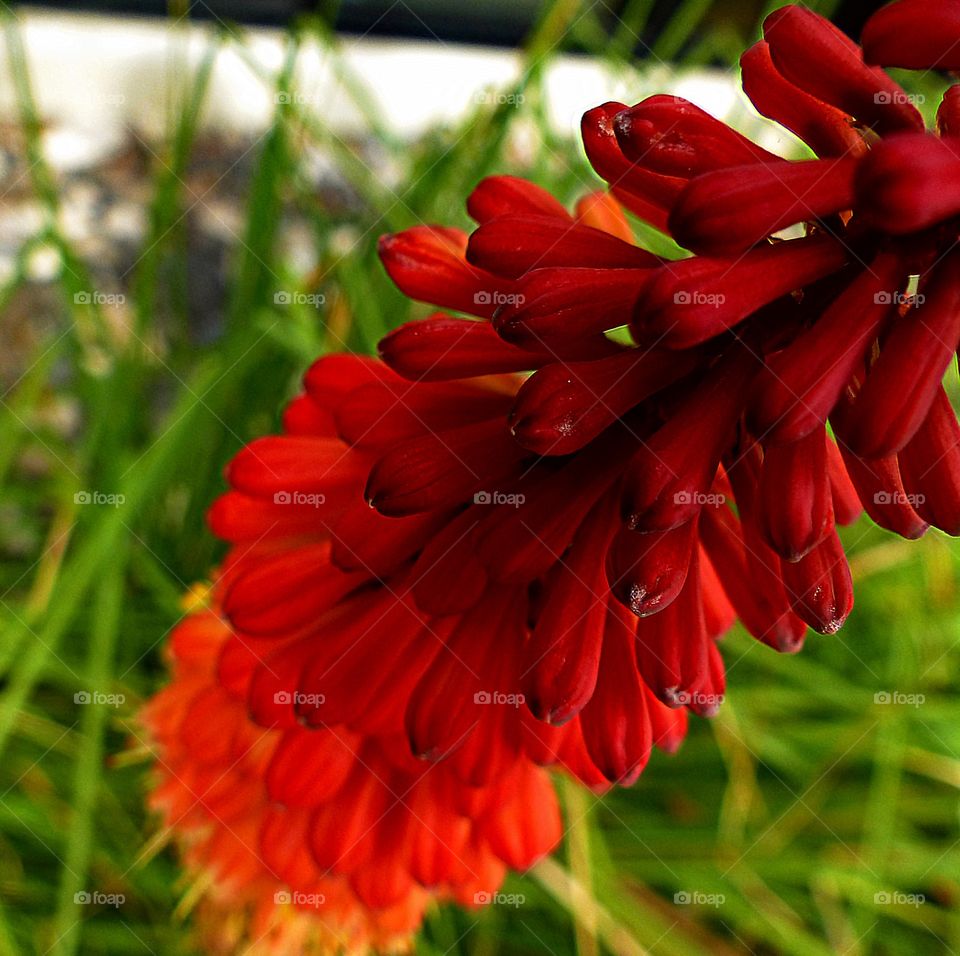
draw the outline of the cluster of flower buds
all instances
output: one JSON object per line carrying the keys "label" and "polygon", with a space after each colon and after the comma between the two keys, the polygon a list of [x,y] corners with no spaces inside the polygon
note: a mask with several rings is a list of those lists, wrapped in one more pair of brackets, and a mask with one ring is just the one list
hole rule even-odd
{"label": "cluster of flower buds", "polygon": [[[914,538],[931,526],[960,534],[960,429],[942,384],[960,335],[960,86],[948,89],[931,132],[912,98],[880,67],[960,69],[960,3],[899,0],[869,20],[862,49],[809,9],[789,5],[767,17],[763,38],[742,59],[744,89],[758,110],[806,142],[816,158],[792,161],[773,155],[682,98],[656,95],[632,107],[609,102],[585,114],[582,130],[587,156],[610,190],[583,197],[572,213],[542,189],[511,176],[486,179],[468,197],[473,232],[423,225],[381,240],[382,263],[405,295],[444,310],[390,332],[376,360],[337,355],[317,361],[284,418],[284,434],[252,442],[228,468],[229,491],[212,508],[211,526],[231,546],[217,586],[232,631],[217,659],[218,698],[228,695],[247,740],[257,727],[274,741],[250,783],[264,805],[277,796],[313,834],[297,844],[314,869],[337,875],[368,906],[392,905],[415,884],[462,898],[461,869],[429,860],[367,876],[365,861],[393,852],[415,827],[410,813],[383,809],[384,789],[425,794],[416,821],[466,793],[496,793],[497,813],[480,796],[441,841],[469,852],[483,840],[499,862],[522,869],[559,839],[559,828],[527,822],[531,805],[554,807],[539,766],[557,765],[593,788],[634,782],[655,747],[672,750],[684,736],[687,711],[710,716],[723,700],[725,676],[717,642],[737,618],[759,640],[780,651],[798,651],[808,630],[838,631],[853,607],[852,581],[837,528],[866,511],[878,525]],[[671,236],[692,255],[670,261],[638,247],[623,208]],[[343,813],[371,816],[367,853],[351,853],[318,822]],[[340,766],[338,798],[314,762]],[[330,755],[331,741],[344,741],[359,762]],[[213,748],[236,745],[222,718]]]}

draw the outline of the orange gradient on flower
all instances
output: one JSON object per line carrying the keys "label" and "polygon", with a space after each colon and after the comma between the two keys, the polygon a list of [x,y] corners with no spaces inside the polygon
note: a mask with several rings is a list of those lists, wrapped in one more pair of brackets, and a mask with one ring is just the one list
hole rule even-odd
{"label": "orange gradient on flower", "polygon": [[554,847],[561,837],[561,817],[548,773],[528,760],[518,760],[489,786],[468,786],[446,766],[413,758],[404,735],[365,735],[343,728],[264,728],[249,717],[246,699],[254,669],[253,658],[238,666],[240,638],[232,633],[215,603],[204,607],[196,589],[190,594],[191,613],[172,633],[167,652],[173,681],[150,701],[141,715],[156,755],[155,782],[149,803],[175,838],[197,893],[196,926],[205,953],[350,953],[406,950],[428,904],[449,899],[465,906],[483,905],[496,893],[508,869],[526,869]]}

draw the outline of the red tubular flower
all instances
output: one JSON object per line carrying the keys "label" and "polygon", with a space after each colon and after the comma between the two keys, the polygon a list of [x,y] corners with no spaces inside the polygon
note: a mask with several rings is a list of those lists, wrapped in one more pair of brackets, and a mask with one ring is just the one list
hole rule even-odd
{"label": "red tubular flower", "polygon": [[[587,196],[571,214],[541,189],[513,178],[485,179],[466,203],[479,226],[471,234],[425,225],[382,240],[383,265],[407,295],[452,311],[396,328],[381,344],[381,360],[328,356],[315,364],[284,419],[284,434],[252,443],[229,466],[230,490],[212,508],[212,528],[231,545],[222,576],[223,607],[236,629],[217,672],[256,726],[297,736],[282,765],[296,766],[332,733],[360,741],[385,740],[384,770],[488,794],[519,779],[502,799],[512,808],[540,783],[539,765],[558,765],[594,788],[635,781],[656,746],[669,751],[683,738],[688,713],[715,713],[726,688],[718,640],[737,616],[759,641],[783,652],[798,651],[808,629],[834,634],[852,610],[853,588],[836,525],[854,521],[862,506],[882,526],[913,538],[931,525],[960,533],[960,429],[939,382],[960,336],[955,254],[958,219],[953,184],[916,183],[901,143],[913,142],[928,176],[954,177],[952,133],[959,127],[955,93],[939,111],[942,140],[926,132],[906,94],[837,30],[808,10],[788,6],[767,19],[764,40],[744,57],[745,82],[759,109],[808,140],[821,159],[791,163],[756,147],[683,100],[658,97],[631,108],[610,102],[586,114],[582,128],[587,154],[615,197]],[[459,885],[441,850],[423,851],[433,868],[386,872],[376,893],[356,874],[403,830],[403,813],[386,827],[340,875],[368,904],[399,900],[409,885]],[[467,842],[484,839],[494,861],[522,868],[550,842],[521,840],[524,826],[468,800]],[[299,776],[284,799],[319,801],[304,846],[324,871],[336,870],[336,794],[321,800]],[[636,247],[618,203],[705,254],[668,263]],[[344,771],[352,821],[383,808],[383,788],[353,778],[340,760],[321,756],[331,780]]]}
{"label": "red tubular flower", "polygon": [[[197,917],[206,952],[255,953],[392,951],[409,940],[430,901],[452,899],[472,908],[496,891],[507,869],[524,869],[553,848],[562,834],[559,811],[548,774],[528,760],[517,760],[486,786],[468,786],[446,764],[430,765],[414,759],[394,726],[382,733],[340,728],[312,729],[285,718],[295,693],[282,662],[272,669],[273,703],[276,719],[270,727],[256,724],[248,714],[248,700],[258,679],[258,640],[234,635],[215,607],[197,610],[174,630],[168,645],[174,680],[149,703],[142,718],[157,752],[156,783],[150,800],[183,851],[187,869],[207,885]],[[272,661],[300,655],[294,639],[270,641]],[[366,701],[364,720],[376,724]]]}

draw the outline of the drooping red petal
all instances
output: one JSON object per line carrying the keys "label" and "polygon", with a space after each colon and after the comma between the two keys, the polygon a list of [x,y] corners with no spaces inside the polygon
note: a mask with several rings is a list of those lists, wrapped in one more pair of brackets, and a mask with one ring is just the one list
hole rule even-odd
{"label": "drooping red petal", "polygon": [[803,645],[806,628],[803,622],[791,611],[781,575],[781,560],[764,541],[756,522],[749,518],[757,511],[758,481],[760,466],[758,449],[753,447],[737,457],[728,469],[741,521],[727,507],[703,509],[700,522],[703,543],[727,594],[747,630],[757,639],[781,652],[794,653]]}
{"label": "drooping red petal", "polygon": [[[338,490],[353,489],[362,482],[365,463],[360,457],[349,455],[347,448],[339,439],[298,436],[270,436],[254,440],[236,455],[227,468],[227,478],[231,486],[238,491],[273,500],[284,507],[294,506],[321,507],[328,504]],[[309,502],[298,496],[314,496]]]}
{"label": "drooping red petal", "polygon": [[960,252],[954,250],[938,265],[931,280],[922,286],[923,302],[896,320],[889,335],[882,344],[879,356],[867,373],[866,380],[844,417],[843,437],[858,455],[868,459],[881,458],[897,452],[906,445],[925,417],[960,341]]}
{"label": "drooping red petal", "polygon": [[475,509],[468,509],[452,521],[431,540],[421,553],[411,572],[412,588],[418,605],[426,612],[439,615],[455,614],[471,607],[481,598],[487,586],[488,576],[484,566],[477,556],[472,534],[478,520]]}
{"label": "drooping red petal", "polygon": [[338,435],[349,444],[362,447],[388,445],[420,436],[427,432],[438,431],[505,415],[510,407],[513,396],[504,389],[487,387],[482,384],[448,383],[413,383],[398,379],[363,386],[352,392],[336,409],[335,418]]}
{"label": "drooping red petal", "polygon": [[[575,359],[586,359],[595,356],[578,344],[598,340],[604,343],[603,332],[627,325],[644,287],[652,273],[650,269],[543,268],[530,273],[518,282],[518,299],[503,306],[494,317],[494,325],[498,333],[511,343],[526,348],[546,348]],[[614,351],[613,343],[606,342],[608,353]]]}
{"label": "drooping red petal", "polygon": [[921,0],[897,0],[873,14],[864,26],[861,36],[865,60],[869,63],[890,67],[925,70],[960,70],[960,4],[955,0],[938,0],[932,3]]}
{"label": "drooping red petal", "polygon": [[587,157],[599,176],[608,182],[616,195],[631,211],[659,229],[665,230],[669,208],[685,182],[681,178],[664,176],[648,171],[633,163],[623,155],[614,131],[614,117],[627,108],[623,103],[609,102],[586,112],[581,121],[581,133]]}
{"label": "drooping red petal", "polygon": [[471,546],[494,580],[530,582],[546,574],[554,564],[562,559],[580,525],[597,500],[608,493],[611,486],[620,475],[633,443],[623,429],[613,428],[580,455],[559,463],[555,470],[543,468],[527,476],[512,494],[489,494],[479,500],[472,510],[473,521],[479,522]]}
{"label": "drooping red petal", "polygon": [[714,336],[737,324],[759,308],[842,267],[850,254],[843,244],[824,234],[751,250],[736,258],[697,257],[667,264],[656,270],[643,290],[631,324],[638,340],[660,342],[669,348],[688,348]]}
{"label": "drooping red petal", "polygon": [[465,257],[467,236],[459,230],[436,226],[415,226],[403,232],[380,237],[379,253],[385,269],[399,289],[412,299],[488,318],[496,308],[493,300],[496,295],[510,293],[511,283],[467,262]]}
{"label": "drooping red petal", "polygon": [[414,555],[446,525],[450,517],[449,513],[441,511],[401,518],[384,517],[361,501],[346,511],[332,529],[332,547],[331,558],[334,564],[343,571],[363,571],[372,576],[383,579],[397,571],[410,557]]}
{"label": "drooping red petal", "polygon": [[380,341],[378,348],[384,363],[404,378],[413,381],[443,381],[499,373],[528,371],[554,360],[555,356],[545,348],[521,349],[504,341],[488,322],[454,318],[438,313],[427,319],[405,323],[392,331]]}
{"label": "drooping red petal", "polygon": [[558,803],[548,776],[536,767],[520,765],[512,779],[505,781],[497,799],[491,802],[492,812],[480,821],[479,825],[497,856],[513,869],[521,871],[527,869],[552,850],[562,837],[563,829]]}
{"label": "drooping red petal", "polygon": [[592,760],[609,781],[627,786],[634,782],[648,762],[652,745],[652,729],[642,682],[636,668],[633,650],[633,617],[613,602],[609,607],[609,616],[602,650],[597,691],[581,713],[581,722],[585,744]]}
{"label": "drooping red petal", "polygon": [[389,596],[381,601],[370,600],[348,621],[339,622],[337,632],[327,625],[315,637],[324,646],[316,650],[301,672],[294,706],[302,721],[313,727],[331,727],[339,729],[342,724],[365,734],[397,733],[403,718],[410,692],[438,652],[451,629],[453,621],[435,621],[419,613],[409,603]]}
{"label": "drooping red petal", "polygon": [[730,255],[743,251],[784,228],[802,222],[814,221],[851,207],[853,199],[853,179],[858,160],[848,158],[801,162],[740,166],[706,173],[693,179],[679,196],[670,214],[670,229],[678,243],[700,254],[717,256]]}
{"label": "drooping red petal", "polygon": [[[504,777],[516,764],[522,752],[520,709],[524,706],[518,669],[518,656],[514,653],[502,655],[486,673],[482,686],[502,689],[499,694],[491,693],[491,702],[482,708],[484,712],[476,727],[449,758],[450,769],[465,784],[477,787],[485,787]],[[509,639],[520,641],[519,631],[510,630]]]}
{"label": "drooping red petal", "polygon": [[693,352],[676,353],[653,349],[629,349],[615,356],[590,362],[558,363],[545,366],[529,378],[519,390],[511,417],[512,431],[522,445],[539,454],[563,455],[577,451],[639,403],[690,372],[700,358]]}
{"label": "drooping red petal", "polygon": [[228,588],[223,601],[224,611],[236,629],[252,634],[263,635],[295,633],[367,580],[366,572],[344,573],[330,563],[330,541],[289,549],[261,560],[239,574]]}
{"label": "drooping red petal", "polygon": [[311,636],[291,643],[285,643],[268,655],[264,655],[263,666],[258,667],[254,673],[249,686],[247,703],[250,717],[262,727],[290,728],[298,726],[293,704],[299,687],[301,672],[315,652],[315,638]]}
{"label": "drooping red petal", "polygon": [[806,625],[791,612],[780,574],[780,559],[761,539],[756,531],[747,542],[735,517],[726,508],[706,511],[701,519],[703,541],[726,594],[746,630],[755,638],[781,652],[794,653],[802,646]]}
{"label": "drooping red petal", "polygon": [[864,510],[856,489],[848,473],[838,444],[828,437],[827,446],[828,469],[834,515],[837,524],[843,526],[854,523],[862,514]]}
{"label": "drooping red petal", "polygon": [[449,878],[451,873],[456,872],[460,860],[464,857],[472,823],[468,818],[452,814],[446,811],[451,799],[444,791],[449,787],[448,778],[428,774],[421,779],[404,800],[410,811],[408,819],[411,831],[409,837],[409,856],[412,876],[425,887],[437,886]]}
{"label": "drooping red petal", "polygon": [[706,503],[715,504],[709,492],[721,457],[732,440],[735,423],[741,412],[743,400],[756,368],[756,359],[745,347],[732,349],[681,402],[674,414],[635,454],[624,477],[622,514],[629,527],[648,532],[669,530],[692,520]]}
{"label": "drooping red petal", "polygon": [[362,385],[395,378],[395,373],[374,357],[343,353],[323,356],[312,364],[304,376],[304,387],[319,408],[329,408],[337,406],[345,395]]}
{"label": "drooping red petal", "polygon": [[477,223],[484,223],[501,216],[510,215],[543,215],[570,223],[573,219],[560,202],[544,189],[525,179],[506,175],[493,175],[485,178],[476,186],[467,199],[467,212]]}
{"label": "drooping red petal", "polygon": [[657,614],[636,619],[635,643],[636,663],[642,678],[659,700],[671,706],[680,706],[689,700],[689,695],[699,687],[710,665],[708,648],[713,643],[707,631],[700,589],[698,552],[694,550],[684,586],[678,597]]}
{"label": "drooping red petal", "polygon": [[853,587],[848,564],[838,534],[834,530],[815,548],[799,561],[783,563],[782,568],[784,582],[793,609],[809,626],[823,634],[833,634],[841,628],[853,606]]}
{"label": "drooping red petal", "polygon": [[648,687],[644,686],[648,716],[650,717],[653,743],[657,748],[667,753],[673,753],[677,751],[686,734],[688,723],[688,711],[684,708],[676,708],[665,705],[658,699]]}
{"label": "drooping red petal", "polygon": [[896,454],[882,459],[867,461],[855,455],[841,442],[839,446],[849,476],[867,513],[879,526],[908,539],[920,538],[927,530],[929,524],[919,516],[909,501],[901,479],[900,468]]}
{"label": "drooping red petal", "polygon": [[908,502],[926,522],[953,536],[960,536],[960,426],[945,391],[940,387],[937,391],[927,416],[899,457],[904,489]]}
{"label": "drooping red petal", "polygon": [[882,134],[905,130],[923,130],[923,119],[901,87],[880,69],[865,64],[859,47],[828,20],[800,5],[789,5],[773,12],[764,20],[763,31],[775,66],[787,80],[811,95],[849,114]]}
{"label": "drooping red petal", "polygon": [[642,617],[657,613],[676,599],[684,585],[697,536],[695,519],[669,531],[643,534],[621,527],[607,552],[606,571],[608,583],[614,596],[635,615]]}
{"label": "drooping red petal", "polygon": [[920,231],[960,213],[960,147],[954,137],[941,138],[928,134],[901,134],[877,144],[862,161],[856,175],[856,196],[857,208],[864,221],[882,231],[896,235],[902,235]]}
{"label": "drooping red petal", "polygon": [[524,653],[527,703],[534,716],[549,723],[563,724],[581,710],[593,694],[607,622],[607,601],[604,571],[596,556],[606,549],[614,528],[610,507],[597,507],[591,519],[582,525],[566,558],[556,566],[546,586],[543,607]]}
{"label": "drooping red petal", "polygon": [[707,634],[716,641],[727,633],[737,620],[737,613],[726,594],[719,576],[702,541],[698,539],[702,594]]}
{"label": "drooping red petal", "polygon": [[786,166],[786,161],[764,149],[682,97],[665,95],[655,95],[617,113],[613,123],[615,134],[622,150],[627,159],[652,172],[665,176],[687,179],[715,170],[749,164],[773,163]]}
{"label": "drooping red petal", "polygon": [[314,810],[310,824],[309,845],[316,864],[323,870],[345,873],[352,872],[372,858],[375,852],[376,826],[371,826],[371,822],[381,820],[396,798],[391,794],[385,782],[358,763],[341,791],[341,800],[322,805]]}
{"label": "drooping red petal", "polygon": [[499,695],[516,694],[516,687],[488,686],[486,678],[499,670],[498,663],[505,654],[519,653],[521,639],[518,615],[518,592],[514,589],[502,588],[493,592],[463,616],[413,690],[407,707],[406,728],[412,751],[417,755],[435,761],[449,755],[465,742],[487,715],[488,709],[513,705],[499,699]]}
{"label": "drooping red petal", "polygon": [[270,498],[257,497],[234,491],[229,491],[214,501],[208,513],[208,522],[214,534],[226,541],[234,543],[247,540],[262,542],[275,538],[295,538],[308,535],[323,536],[329,527],[330,516],[311,499],[298,499],[295,503],[292,495],[289,503],[281,507]]}
{"label": "drooping red petal", "polygon": [[827,444],[829,440],[824,427],[819,427],[797,442],[767,446],[760,474],[757,521],[772,549],[786,561],[797,561],[810,552],[834,527],[832,499],[827,460]]}
{"label": "drooping red petal", "polygon": [[748,415],[752,430],[767,441],[793,441],[801,438],[826,420],[855,371],[862,366],[865,354],[885,318],[890,315],[905,280],[906,270],[898,254],[886,253],[878,256],[837,298],[810,329],[804,332],[784,349],[766,357],[764,367],[759,373]]}
{"label": "drooping red petal", "polygon": [[290,807],[316,807],[329,800],[344,783],[357,760],[356,750],[360,739],[342,728],[335,732],[328,730],[308,730],[297,728],[286,732],[278,744],[266,772],[265,782],[269,798]]}
{"label": "drooping red petal", "polygon": [[372,468],[365,491],[365,498],[381,513],[390,516],[402,516],[454,506],[470,499],[485,487],[493,489],[513,476],[520,463],[528,454],[511,436],[504,420],[493,420],[430,434],[403,444],[386,453]]}
{"label": "drooping red petal", "polygon": [[332,437],[336,435],[336,430],[331,407],[320,405],[311,395],[305,394],[296,397],[288,405],[283,414],[283,431],[288,434]]}
{"label": "drooping red petal", "polygon": [[634,245],[591,226],[541,215],[507,215],[485,222],[471,235],[467,249],[467,260],[479,267],[512,279],[518,279],[531,270],[555,267],[584,267],[601,269],[654,267],[660,263],[656,257]]}
{"label": "drooping red petal", "polygon": [[758,112],[790,130],[811,147],[816,154],[822,157],[858,156],[867,151],[866,141],[853,126],[848,115],[801,90],[783,77],[774,65],[767,42],[761,39],[741,56],[742,87]]}
{"label": "drooping red petal", "polygon": [[406,867],[385,867],[379,861],[396,851],[396,847],[405,836],[408,813],[402,800],[395,800],[371,828],[373,846],[369,861],[353,870],[349,879],[350,887],[362,903],[375,911],[383,911],[402,903],[415,889],[414,881]]}

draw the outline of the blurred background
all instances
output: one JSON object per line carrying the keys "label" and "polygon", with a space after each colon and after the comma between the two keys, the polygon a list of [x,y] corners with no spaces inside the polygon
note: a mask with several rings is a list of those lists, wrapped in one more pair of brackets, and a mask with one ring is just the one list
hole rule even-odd
{"label": "blurred background", "polygon": [[[464,198],[480,178],[493,172],[525,175],[569,201],[598,186],[576,137],[581,112],[609,98],[633,103],[655,91],[682,94],[782,154],[800,154],[800,145],[756,115],[737,91],[736,60],[775,3],[641,0],[403,0],[308,4],[291,0],[112,1],[3,7],[0,22],[0,816],[0,953],[190,954],[193,892],[144,806],[148,753],[136,744],[133,714],[164,680],[161,643],[183,612],[182,592],[209,573],[221,551],[204,526],[204,512],[223,487],[222,466],[244,441],[277,428],[280,408],[313,358],[329,350],[370,351],[385,330],[427,311],[394,291],[375,258],[377,236],[424,221],[465,225]],[[599,799],[560,782],[569,834],[556,856],[505,886],[523,905],[433,910],[416,947],[422,954],[916,954],[960,952],[960,722],[958,550],[935,531],[918,543],[904,543],[863,522],[845,533],[857,582],[857,608],[839,636],[811,638],[801,656],[784,659],[737,631],[724,642],[731,687],[719,718],[695,722],[680,755],[656,755],[636,786]],[[874,4],[822,2],[808,4],[854,33]],[[676,252],[668,239],[638,225],[638,238],[662,253]],[[922,90],[932,107],[945,80],[929,74]]]}

